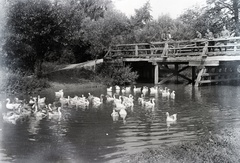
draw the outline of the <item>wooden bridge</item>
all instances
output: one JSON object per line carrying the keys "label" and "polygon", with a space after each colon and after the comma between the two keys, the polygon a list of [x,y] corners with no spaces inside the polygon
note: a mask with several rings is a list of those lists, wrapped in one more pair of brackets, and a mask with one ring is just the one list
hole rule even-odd
{"label": "wooden bridge", "polygon": [[[178,77],[185,79],[190,83],[194,84],[195,86],[199,86],[205,84],[216,84],[227,83],[240,80],[240,37],[232,37],[230,38],[219,38],[210,40],[206,39],[199,39],[179,41],[172,41],[143,43],[129,44],[122,44],[111,46],[107,54],[105,55],[104,60],[110,62],[117,60],[120,60],[127,64],[129,63],[134,64],[138,63],[138,67],[143,71],[147,71],[145,66],[141,68],[141,64],[143,65],[147,63],[152,65],[152,70],[153,78],[155,84],[162,84],[174,77],[178,80]],[[162,70],[167,70],[172,73],[164,77],[160,80],[160,76]],[[182,72],[191,68],[191,75],[182,74]]]}

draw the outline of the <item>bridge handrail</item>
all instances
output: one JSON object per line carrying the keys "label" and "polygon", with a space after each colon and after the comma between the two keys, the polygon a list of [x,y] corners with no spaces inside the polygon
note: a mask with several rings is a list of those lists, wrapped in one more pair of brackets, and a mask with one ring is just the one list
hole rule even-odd
{"label": "bridge handrail", "polygon": [[125,56],[127,57],[131,56],[138,57],[139,55],[144,56],[153,55],[153,54],[157,55],[161,57],[168,56],[168,54],[173,54],[177,56],[182,53],[190,52],[194,53],[199,52],[203,52],[204,50],[206,54],[206,56],[209,51],[209,48],[215,49],[219,49],[220,52],[222,47],[223,48],[228,49],[228,51],[240,51],[240,37],[231,37],[227,38],[223,38],[205,39],[199,39],[185,40],[175,41],[171,40],[158,42],[140,43],[128,44],[119,44],[111,46],[105,57],[120,56],[124,57]]}

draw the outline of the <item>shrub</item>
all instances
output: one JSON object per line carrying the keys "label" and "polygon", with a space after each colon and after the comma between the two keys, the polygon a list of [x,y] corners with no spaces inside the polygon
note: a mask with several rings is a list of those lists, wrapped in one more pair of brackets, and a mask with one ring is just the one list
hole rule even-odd
{"label": "shrub", "polygon": [[1,79],[1,82],[0,91],[9,94],[27,94],[34,93],[50,86],[47,79],[43,78],[44,79],[38,79],[33,76],[31,76],[23,75],[20,71],[19,73],[5,72],[1,72],[4,73],[5,78]]}
{"label": "shrub", "polygon": [[93,71],[85,69],[86,68],[78,68],[74,69],[67,69],[50,73],[45,76],[51,81],[63,83],[84,83],[88,82],[92,80],[94,80],[95,73]]}
{"label": "shrub", "polygon": [[107,85],[124,85],[133,83],[138,77],[138,76],[137,72],[133,72],[131,67],[129,66],[124,66],[121,62],[117,61],[113,62],[115,63],[110,63],[104,62],[96,67],[96,73],[99,74],[100,78],[101,78],[103,83]]}

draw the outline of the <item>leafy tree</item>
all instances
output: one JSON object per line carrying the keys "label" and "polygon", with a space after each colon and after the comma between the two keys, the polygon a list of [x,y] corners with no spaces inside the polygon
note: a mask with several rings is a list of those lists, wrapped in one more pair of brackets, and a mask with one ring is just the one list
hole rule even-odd
{"label": "leafy tree", "polygon": [[103,18],[99,18],[97,21],[93,21],[90,19],[85,19],[84,23],[83,24],[83,29],[85,30],[84,37],[85,41],[90,43],[89,53],[97,55],[102,57],[107,51],[110,45],[113,44],[123,43],[128,39],[127,37],[130,31],[130,29],[129,31],[130,25],[128,19],[125,15],[119,12],[110,10],[105,13]]}
{"label": "leafy tree", "polygon": [[216,24],[216,27],[221,27],[225,25],[231,30],[234,31],[235,35],[237,35],[238,36],[240,31],[239,30],[239,12],[240,4],[239,0],[207,0],[207,4],[210,6],[208,12],[208,13],[211,17],[214,24]]}
{"label": "leafy tree", "polygon": [[[91,59],[92,57],[89,53],[89,51],[90,47],[94,47],[90,44],[93,42],[90,38],[86,38],[86,33],[88,29],[86,25],[86,22],[90,23],[90,25],[93,24],[104,17],[105,12],[108,10],[110,4],[110,0],[101,0],[97,1],[93,0],[69,0],[65,1],[61,1],[63,2],[63,16],[64,24],[67,28],[66,33],[67,46],[73,53],[77,62],[82,62]],[[99,32],[98,30],[94,28],[90,30],[94,32],[94,33]],[[96,30],[98,31],[93,31]]]}
{"label": "leafy tree", "polygon": [[187,27],[188,32],[181,31],[184,35],[188,35],[188,37],[192,38],[196,37],[196,31],[200,31],[199,32],[204,34],[208,27],[209,28],[207,23],[209,19],[206,17],[205,16],[205,9],[201,7],[195,6],[195,7],[187,9],[184,13],[180,15],[176,22],[180,23],[179,26],[182,22],[183,27],[184,25],[186,29]]}
{"label": "leafy tree", "polygon": [[132,25],[136,28],[142,27],[147,23],[152,20],[152,16],[150,12],[151,10],[150,2],[148,0],[141,8],[137,9],[135,9],[135,15],[131,17],[131,21]]}
{"label": "leafy tree", "polygon": [[36,76],[39,77],[41,76],[41,69],[42,63],[48,52],[59,46],[60,40],[62,36],[63,30],[58,24],[56,16],[52,9],[52,5],[49,1],[45,0],[20,0],[10,5],[8,13],[7,25],[6,31],[7,33],[6,38],[6,42],[4,48],[7,54],[6,60],[6,64],[12,66],[13,69],[18,67],[34,71]]}

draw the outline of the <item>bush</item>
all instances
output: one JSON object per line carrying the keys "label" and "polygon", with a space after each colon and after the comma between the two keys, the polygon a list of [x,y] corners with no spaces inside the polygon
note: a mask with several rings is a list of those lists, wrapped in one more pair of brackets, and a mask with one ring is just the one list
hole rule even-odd
{"label": "bush", "polygon": [[43,74],[47,74],[51,72],[56,71],[65,67],[67,65],[65,64],[60,64],[52,62],[44,62],[42,65],[42,72]]}
{"label": "bush", "polygon": [[86,68],[77,68],[75,69],[67,69],[50,73],[45,76],[50,80],[50,81],[64,83],[85,83],[94,80],[95,74],[93,71],[85,69]]}
{"label": "bush", "polygon": [[51,85],[48,82],[48,80],[44,78],[42,79],[38,79],[33,76],[31,76],[23,75],[21,72],[17,73],[5,72],[1,72],[4,73],[5,78],[0,81],[1,82],[0,91],[9,94],[27,94],[34,93],[41,90],[42,89],[47,88]]}
{"label": "bush", "polygon": [[104,63],[97,65],[96,69],[96,73],[99,74],[100,78],[101,78],[103,83],[107,85],[125,85],[133,83],[138,77],[138,76],[137,72],[133,72],[131,67],[129,66],[124,66],[121,62],[117,61],[113,63],[102,62]]}

